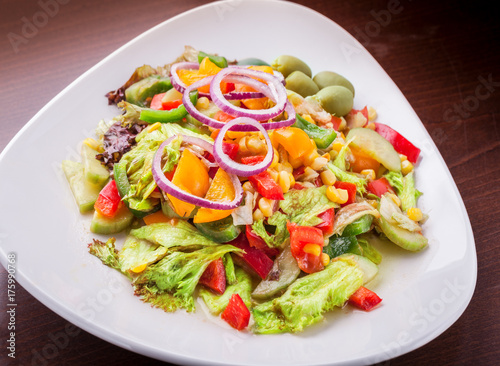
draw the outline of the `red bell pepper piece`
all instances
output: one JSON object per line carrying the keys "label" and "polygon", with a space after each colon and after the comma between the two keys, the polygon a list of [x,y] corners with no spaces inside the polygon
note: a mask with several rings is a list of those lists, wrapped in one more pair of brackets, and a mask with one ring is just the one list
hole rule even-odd
{"label": "red bell pepper piece", "polygon": [[177,100],[169,101],[162,102],[162,106],[164,110],[170,110],[178,108],[182,103],[182,100],[180,99]]}
{"label": "red bell pepper piece", "polygon": [[261,195],[266,198],[276,200],[284,200],[283,192],[282,188],[278,185],[267,171],[264,171],[260,173],[249,177],[249,180],[257,191]]}
{"label": "red bell pepper piece", "polygon": [[234,143],[231,143],[223,142],[222,149],[223,152],[227,155],[233,160],[235,159],[237,154],[239,150],[239,145]]}
{"label": "red bell pepper piece", "polygon": [[245,252],[242,256],[243,261],[252,269],[263,279],[265,279],[272,268],[273,262],[263,251],[257,248],[250,246],[249,242],[245,233],[243,233],[232,241],[228,243],[245,251]]}
{"label": "red bell pepper piece", "polygon": [[225,269],[222,258],[220,258],[211,262],[206,269],[200,278],[199,283],[204,285],[220,295],[224,294],[226,287],[226,276]]}
{"label": "red bell pepper piece", "polygon": [[379,133],[383,137],[391,143],[396,151],[401,154],[406,155],[409,161],[414,164],[417,162],[419,155],[421,150],[415,146],[408,140],[398,132],[390,127],[384,124],[379,123],[375,123],[375,131]]}
{"label": "red bell pepper piece", "polygon": [[394,192],[388,180],[384,177],[380,178],[372,181],[367,184],[367,190],[372,193],[380,197],[387,192],[395,193]]}
{"label": "red bell pepper piece", "polygon": [[154,95],[151,101],[150,106],[151,109],[160,110],[164,110],[162,103],[162,100],[166,93],[162,93]]}
{"label": "red bell pepper piece", "polygon": [[246,231],[245,233],[250,246],[258,249],[262,251],[272,259],[273,259],[279,254],[279,250],[276,248],[270,248],[266,243],[263,238],[262,238],[253,231],[251,225],[246,225]]}
{"label": "red bell pepper piece", "polygon": [[102,215],[108,217],[113,217],[118,210],[121,200],[115,181],[111,179],[101,191],[93,207]]}
{"label": "red bell pepper piece", "polygon": [[362,286],[349,298],[349,303],[353,305],[362,310],[369,311],[379,304],[382,300],[376,293]]}
{"label": "red bell pepper piece", "polygon": [[332,116],[331,121],[333,125],[333,129],[336,131],[339,131],[339,128],[342,122],[342,118],[334,116]]}
{"label": "red bell pepper piece", "polygon": [[248,326],[250,317],[250,312],[249,310],[241,298],[239,294],[233,294],[230,299],[227,306],[221,315],[221,318],[234,328],[238,330],[242,330]]}
{"label": "red bell pepper piece", "polygon": [[[291,252],[301,270],[307,273],[312,273],[321,271],[324,267],[321,260],[321,255],[324,243],[323,233],[319,228],[304,226],[299,226],[294,223],[287,222],[287,228],[290,234],[290,244]],[[312,254],[304,251],[304,247],[308,244],[317,244],[320,248],[319,255]]]}
{"label": "red bell pepper piece", "polygon": [[348,194],[348,201],[341,205],[342,207],[352,203],[356,202],[356,193],[357,189],[355,184],[353,183],[348,182],[336,181],[333,185],[338,189],[342,189],[347,190]]}
{"label": "red bell pepper piece", "polygon": [[324,235],[328,235],[332,234],[334,225],[334,217],[335,213],[334,208],[330,208],[317,216],[324,221],[320,224],[316,225],[315,227],[319,229],[323,232]]}
{"label": "red bell pepper piece", "polygon": [[228,122],[234,119],[235,119],[235,117],[229,114],[224,112],[221,110],[220,110],[216,112],[213,118],[221,122]]}
{"label": "red bell pepper piece", "polygon": [[[358,127],[363,127],[367,124],[369,120],[368,115],[368,109],[366,105],[364,108],[360,110],[352,109],[345,117],[348,129],[349,128],[350,129]],[[364,118],[356,118],[356,116],[359,112]],[[360,122],[364,122],[361,125]]]}
{"label": "red bell pepper piece", "polygon": [[265,156],[261,155],[255,155],[257,156],[252,156],[242,157],[241,159],[241,163],[247,165],[255,165],[261,162],[265,159]]}

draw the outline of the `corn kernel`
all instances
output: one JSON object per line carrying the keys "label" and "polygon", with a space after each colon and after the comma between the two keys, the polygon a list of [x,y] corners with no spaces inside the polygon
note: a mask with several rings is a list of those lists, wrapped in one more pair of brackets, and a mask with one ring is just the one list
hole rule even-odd
{"label": "corn kernel", "polygon": [[319,257],[321,254],[321,246],[317,244],[313,243],[308,243],[304,245],[303,250],[306,253],[314,255]]}
{"label": "corn kernel", "polygon": [[401,170],[404,176],[405,175],[409,173],[413,170],[413,165],[410,161],[406,160],[404,160],[401,164]]}
{"label": "corn kernel", "polygon": [[338,203],[342,204],[346,203],[349,198],[349,195],[347,190],[343,189],[337,189],[339,195],[339,199]]}
{"label": "corn kernel", "polygon": [[329,161],[330,159],[330,154],[328,152],[322,155],[320,155]]}
{"label": "corn kernel", "polygon": [[277,150],[275,149],[277,148],[273,148],[274,152],[273,157],[273,159],[270,166],[268,167],[272,168],[275,168],[279,162],[279,155]]}
{"label": "corn kernel", "polygon": [[243,190],[248,192],[255,193],[255,189],[253,185],[250,181],[247,181],[243,183],[242,188]]}
{"label": "corn kernel", "polygon": [[154,131],[159,129],[161,127],[161,123],[159,122],[157,122],[153,124],[148,127],[148,133],[150,133]]}
{"label": "corn kernel", "polygon": [[372,169],[365,169],[361,171],[361,174],[366,176],[368,180],[375,180],[376,178],[376,174],[374,170]]}
{"label": "corn kernel", "polygon": [[254,221],[258,221],[264,219],[265,217],[261,210],[258,207],[253,213],[253,217]]}
{"label": "corn kernel", "polygon": [[210,102],[208,98],[206,97],[200,97],[197,102],[196,104],[196,108],[199,110],[204,110],[209,108],[210,104]]}
{"label": "corn kernel", "polygon": [[296,182],[294,177],[293,174],[294,173],[288,173],[290,178],[290,187],[293,187],[294,186]]}
{"label": "corn kernel", "polygon": [[103,152],[102,146],[96,140],[92,138],[87,138],[82,142],[86,145],[94,150],[98,151],[99,152]]}
{"label": "corn kernel", "polygon": [[369,122],[366,126],[366,128],[368,128],[372,130],[375,130],[376,128],[375,123],[371,122]]}
{"label": "corn kernel", "polygon": [[247,146],[247,141],[248,137],[247,136],[243,136],[238,142],[239,148],[239,152],[244,154],[245,153],[249,152],[249,150]]}
{"label": "corn kernel", "polygon": [[311,165],[310,165],[312,169],[316,170],[320,170],[321,169],[327,164],[329,160],[321,156],[320,156],[315,159],[314,160]]}
{"label": "corn kernel", "polygon": [[321,263],[324,265],[322,266],[327,266],[330,262],[330,256],[326,253],[322,253],[321,256]]}
{"label": "corn kernel", "polygon": [[279,172],[279,176],[278,183],[279,185],[282,189],[283,193],[285,193],[289,191],[291,184],[290,178],[290,174],[287,171],[283,170]]}
{"label": "corn kernel", "polygon": [[339,201],[339,194],[337,188],[333,186],[328,186],[326,190],[326,195],[329,200],[336,203]]}
{"label": "corn kernel", "polygon": [[406,160],[407,160],[407,156],[403,154],[399,154],[400,160],[402,162]]}
{"label": "corn kernel", "polygon": [[338,141],[334,141],[331,147],[332,147],[332,150],[334,150],[338,152],[343,148],[344,144],[342,142]]}
{"label": "corn kernel", "polygon": [[319,158],[319,155],[316,149],[312,149],[311,151],[304,154],[303,157],[304,165],[308,166],[312,166],[311,165],[318,156]]}
{"label": "corn kernel", "polygon": [[307,167],[304,169],[303,180],[308,181],[306,180],[310,180],[315,178],[320,175],[316,172],[316,171],[309,167]]}
{"label": "corn kernel", "polygon": [[264,142],[257,136],[251,136],[247,138],[246,142],[246,146],[251,153],[253,154],[257,154],[262,153],[266,150],[266,146]]}
{"label": "corn kernel", "polygon": [[412,208],[414,207],[407,209],[407,214],[410,219],[417,222],[422,220],[423,219],[423,215],[422,211],[418,208]]}
{"label": "corn kernel", "polygon": [[313,124],[316,124],[315,120],[308,114],[305,114],[301,116],[307,121]]}
{"label": "corn kernel", "polygon": [[273,210],[274,200],[268,199],[264,197],[263,197],[259,199],[258,205],[260,210],[265,217],[269,217],[272,216],[273,212]]}
{"label": "corn kernel", "polygon": [[285,162],[281,164],[281,170],[285,171],[289,173],[293,173],[293,169],[294,169],[290,163],[289,162]]}
{"label": "corn kernel", "polygon": [[377,114],[376,110],[372,107],[368,107],[368,117],[369,121],[373,121],[377,118]]}
{"label": "corn kernel", "polygon": [[373,208],[378,209],[378,201],[376,200],[366,200],[367,203],[370,204]]}
{"label": "corn kernel", "polygon": [[294,159],[290,156],[289,155],[288,161],[293,168],[296,169],[303,165],[303,162],[301,157]]}
{"label": "corn kernel", "polygon": [[278,170],[274,169],[269,169],[267,170],[268,172],[275,182],[278,182],[279,174]]}
{"label": "corn kernel", "polygon": [[333,172],[329,170],[326,170],[320,173],[320,177],[324,185],[332,186],[336,181],[336,177]]}
{"label": "corn kernel", "polygon": [[401,206],[401,202],[400,198],[396,195],[391,193],[389,196],[392,200],[397,206]]}
{"label": "corn kernel", "polygon": [[144,264],[137,266],[131,269],[131,271],[135,273],[139,273],[144,271],[146,269],[147,265],[145,262]]}

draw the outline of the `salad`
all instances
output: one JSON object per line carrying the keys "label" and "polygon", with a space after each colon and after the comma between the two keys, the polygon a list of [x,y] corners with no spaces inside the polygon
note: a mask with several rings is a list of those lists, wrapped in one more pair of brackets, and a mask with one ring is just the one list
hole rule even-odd
{"label": "salad", "polygon": [[220,317],[236,329],[260,334],[298,332],[322,320],[325,313],[337,307],[351,306],[367,311],[374,309],[383,301],[370,285],[383,261],[377,245],[397,245],[411,252],[420,251],[429,244],[420,227],[428,217],[416,205],[421,193],[415,187],[414,167],[421,151],[398,132],[378,121],[374,108],[354,109],[355,87],[343,76],[329,70],[313,75],[309,66],[296,56],[282,55],[269,64],[259,59],[231,60],[186,46],[184,53],[172,63],[157,68],[147,65],[139,66],[123,86],[106,94],[110,105],[115,105],[123,111],[113,119],[100,121],[96,129],[96,138],[87,138],[82,142],[81,161],[64,160],[62,166],[80,213],[93,213],[90,230],[109,239],[95,239],[88,246],[89,253],[129,278],[135,294],[143,301],[168,312],[196,310],[196,301],[203,301],[212,315]]}

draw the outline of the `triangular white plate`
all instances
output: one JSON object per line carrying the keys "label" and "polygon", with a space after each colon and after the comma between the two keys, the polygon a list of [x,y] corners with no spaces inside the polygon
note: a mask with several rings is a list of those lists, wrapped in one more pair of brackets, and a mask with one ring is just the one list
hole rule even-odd
{"label": "triangular white plate", "polygon": [[[372,56],[352,36],[331,20],[305,7],[282,1],[255,0],[211,3],[172,18],[141,35],[113,53],[77,79],[49,103],[25,126],[0,155],[0,260],[6,268],[8,252],[16,255],[16,278],[25,289],[56,313],[89,332],[123,348],[158,359],[185,364],[264,365],[310,365],[365,364],[379,362],[413,350],[432,340],[453,324],[467,307],[475,288],[477,269],[474,239],[466,210],[449,170],[420,120],[398,88]],[[300,334],[261,336],[235,331],[221,321],[204,314],[200,305],[197,314],[176,313],[167,314],[144,303],[134,296],[129,281],[87,253],[87,245],[91,240],[88,217],[79,214],[60,168],[61,160],[78,158],[78,146],[84,138],[91,136],[99,120],[110,118],[120,113],[117,108],[108,106],[104,94],[123,84],[137,66],[145,64],[156,66],[171,62],[182,53],[185,45],[231,58],[256,57],[270,61],[282,54],[296,55],[306,61],[315,72],[333,70],[347,77],[356,87],[355,109],[370,105],[378,111],[378,121],[394,127],[422,150],[416,173],[418,189],[424,192],[418,204],[430,217],[424,228],[430,247],[418,254],[387,248],[377,281],[370,285],[383,299],[383,305],[370,313],[345,309],[332,312],[326,320]]]}

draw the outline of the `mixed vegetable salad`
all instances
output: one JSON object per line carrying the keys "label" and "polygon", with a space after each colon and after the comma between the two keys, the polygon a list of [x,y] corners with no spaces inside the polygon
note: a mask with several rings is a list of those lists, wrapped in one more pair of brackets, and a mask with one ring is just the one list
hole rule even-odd
{"label": "mixed vegetable salad", "polygon": [[[122,87],[106,95],[110,104],[116,104],[124,112],[109,121],[101,121],[96,130],[97,137],[82,141],[82,162],[64,160],[62,166],[81,213],[93,212],[90,231],[110,238],[103,241],[95,239],[89,245],[89,252],[130,279],[136,295],[145,302],[169,312],[180,310],[195,311],[195,299],[201,299],[212,314],[221,317],[236,329],[262,333],[298,332],[322,319],[325,312],[347,304],[369,312],[383,300],[370,288],[370,282],[377,274],[382,257],[374,240],[413,251],[423,250],[428,244],[420,225],[428,218],[416,205],[421,193],[415,188],[414,167],[421,151],[389,126],[378,122],[374,108],[353,109],[355,89],[346,78],[332,71],[323,71],[313,75],[309,66],[295,56],[281,55],[270,64],[258,59],[231,60],[187,47],[174,63],[157,68],[147,65],[139,67]],[[123,243],[109,236],[125,232]]]}

